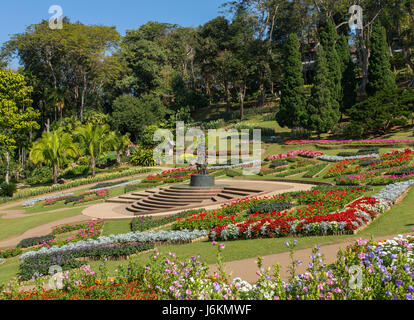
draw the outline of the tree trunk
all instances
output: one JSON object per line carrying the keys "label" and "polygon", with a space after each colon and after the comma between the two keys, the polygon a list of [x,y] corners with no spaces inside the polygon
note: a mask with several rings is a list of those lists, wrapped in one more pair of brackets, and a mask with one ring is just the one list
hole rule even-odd
{"label": "tree trunk", "polygon": [[10,164],[10,160],[9,151],[6,151],[5,154],[6,165],[5,172],[5,183],[8,184],[9,182],[9,176]]}
{"label": "tree trunk", "polygon": [[95,162],[95,158],[92,154],[91,159],[91,165],[92,173],[92,177],[95,177],[95,168],[96,164]]}
{"label": "tree trunk", "polygon": [[226,112],[231,112],[231,106],[230,95],[230,91],[228,87],[228,83],[226,81],[225,83],[226,99]]}
{"label": "tree trunk", "polygon": [[117,166],[120,166],[121,164],[121,154],[118,152],[117,151],[116,160]]}
{"label": "tree trunk", "polygon": [[56,186],[57,182],[58,174],[58,169],[57,164],[54,164],[53,167],[53,182]]}
{"label": "tree trunk", "polygon": [[266,91],[263,81],[262,81],[259,88],[261,92],[258,103],[258,107],[263,107],[265,103]]}
{"label": "tree trunk", "polygon": [[86,74],[84,74],[84,80],[83,78],[84,84],[84,86],[82,90],[81,97],[80,117],[80,121],[83,122],[84,118],[84,111],[85,99],[87,87],[86,80]]}
{"label": "tree trunk", "polygon": [[241,118],[243,121],[244,115],[244,103],[246,91],[246,87],[245,85],[240,88],[240,104]]}

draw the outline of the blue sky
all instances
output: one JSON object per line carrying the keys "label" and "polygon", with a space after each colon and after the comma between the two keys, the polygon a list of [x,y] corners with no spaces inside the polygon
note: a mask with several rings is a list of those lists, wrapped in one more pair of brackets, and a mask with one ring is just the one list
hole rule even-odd
{"label": "blue sky", "polygon": [[68,16],[71,21],[80,21],[85,24],[90,24],[116,26],[118,31],[124,36],[126,29],[135,29],[149,21],[155,21],[172,23],[187,27],[196,27],[218,16],[221,10],[220,7],[227,0],[119,0],[115,1],[107,0],[3,0],[1,4],[0,19],[0,46],[9,39],[11,34],[20,33],[24,31],[27,26],[39,22],[43,19],[49,20],[52,15],[48,13],[50,5],[59,5],[62,7],[64,16]]}

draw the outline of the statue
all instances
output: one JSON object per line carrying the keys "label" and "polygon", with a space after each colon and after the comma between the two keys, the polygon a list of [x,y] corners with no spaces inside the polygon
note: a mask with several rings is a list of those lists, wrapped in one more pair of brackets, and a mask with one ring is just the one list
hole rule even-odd
{"label": "statue", "polygon": [[207,164],[205,163],[196,163],[197,171],[199,175],[208,175],[208,173]]}

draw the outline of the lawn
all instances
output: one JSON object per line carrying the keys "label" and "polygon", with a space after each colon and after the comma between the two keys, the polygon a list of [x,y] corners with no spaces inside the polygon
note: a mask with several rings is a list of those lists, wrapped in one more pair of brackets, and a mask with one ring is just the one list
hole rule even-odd
{"label": "lawn", "polygon": [[9,238],[18,236],[31,229],[56,221],[76,216],[81,214],[84,208],[83,207],[79,207],[56,213],[47,213],[28,217],[13,219],[0,219],[0,240],[4,240]]}

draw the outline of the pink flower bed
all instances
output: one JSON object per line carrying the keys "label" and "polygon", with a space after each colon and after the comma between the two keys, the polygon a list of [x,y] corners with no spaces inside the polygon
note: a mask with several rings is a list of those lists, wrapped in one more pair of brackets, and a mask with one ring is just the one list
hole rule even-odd
{"label": "pink flower bed", "polygon": [[323,154],[322,152],[318,152],[309,150],[298,150],[294,151],[282,154],[278,154],[270,156],[265,159],[265,161],[277,160],[291,158],[295,158],[298,156],[302,156],[310,158],[315,158],[319,156],[322,156]]}
{"label": "pink flower bed", "polygon": [[287,141],[286,140],[285,145],[292,145],[313,144],[367,144],[372,144],[391,143],[410,142],[414,142],[414,139],[366,139],[364,140],[295,140]]}

